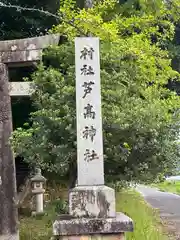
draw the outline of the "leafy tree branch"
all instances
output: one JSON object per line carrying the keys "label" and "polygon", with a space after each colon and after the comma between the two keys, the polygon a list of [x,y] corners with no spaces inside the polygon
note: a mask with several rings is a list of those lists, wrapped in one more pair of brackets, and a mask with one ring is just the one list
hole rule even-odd
{"label": "leafy tree branch", "polygon": [[76,29],[77,29],[78,33],[82,35],[83,37],[84,35],[85,37],[84,32],[82,32],[73,22],[73,20],[66,21],[65,18],[65,16],[61,15],[63,14],[59,12],[59,15],[51,13],[51,12],[43,10],[43,9],[32,8],[19,6],[10,4],[6,4],[2,2],[0,2],[0,8],[5,8],[14,9],[19,12],[24,11],[36,12],[40,14],[44,14],[43,15],[52,17],[59,21],[63,19],[63,21],[67,23],[69,25]]}

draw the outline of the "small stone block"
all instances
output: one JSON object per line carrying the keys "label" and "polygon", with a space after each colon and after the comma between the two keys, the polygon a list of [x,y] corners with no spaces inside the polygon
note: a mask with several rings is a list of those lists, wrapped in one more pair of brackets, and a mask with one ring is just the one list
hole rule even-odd
{"label": "small stone block", "polygon": [[62,236],[53,238],[53,240],[125,240],[125,234],[123,233],[119,233],[117,234],[105,234],[91,235],[87,235],[71,236]]}
{"label": "small stone block", "polygon": [[87,217],[94,218],[92,217],[99,218],[105,218],[112,217],[112,218],[116,216],[115,207],[115,190],[106,186],[102,185],[103,186],[78,186],[72,189],[69,194],[69,214],[74,217]]}
{"label": "small stone block", "polygon": [[41,212],[37,213],[36,211],[32,211],[31,215],[32,217],[43,216],[47,215],[47,213],[43,212]]}
{"label": "small stone block", "polygon": [[0,236],[0,240],[19,240],[19,233],[18,232],[15,234],[7,233],[7,235],[2,235]]}
{"label": "small stone block", "polygon": [[113,233],[114,234],[126,232],[132,232],[133,230],[133,221],[127,216],[122,213],[117,213],[115,218],[73,218],[70,216],[69,220],[65,215],[64,219],[60,217],[60,219],[55,221],[53,225],[53,235],[56,236],[67,236],[80,235],[101,234],[109,234]]}

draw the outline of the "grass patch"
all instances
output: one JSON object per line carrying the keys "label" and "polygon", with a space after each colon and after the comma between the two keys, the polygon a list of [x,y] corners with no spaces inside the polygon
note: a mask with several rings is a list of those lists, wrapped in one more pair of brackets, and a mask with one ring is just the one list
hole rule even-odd
{"label": "grass patch", "polygon": [[[133,191],[124,191],[120,193],[117,193],[117,211],[120,211],[131,217],[133,219],[135,228],[133,233],[127,233],[127,240],[165,240],[169,239],[162,233],[162,231],[160,224],[160,220],[155,211],[154,211],[146,204],[141,196],[137,192]],[[39,217],[24,217],[20,219],[20,240],[49,240],[52,235],[52,223],[55,218],[58,211],[58,201],[54,201],[46,210],[47,215]]]}
{"label": "grass patch", "polygon": [[127,233],[127,240],[166,240],[169,238],[163,233],[160,219],[156,211],[152,209],[149,205],[146,204],[144,200],[140,195],[140,194],[134,191],[125,191],[121,193],[118,193],[116,197],[117,203],[117,211],[121,211],[133,219],[134,223],[134,232],[130,233]]}
{"label": "grass patch", "polygon": [[52,236],[52,227],[53,223],[56,218],[57,214],[65,214],[67,202],[63,199],[67,200],[68,196],[67,195],[67,189],[61,186],[57,185],[55,185],[55,186],[47,188],[48,198],[50,202],[46,208],[45,209],[45,215],[43,216],[38,216],[34,217],[24,216],[20,215],[20,240],[50,240]]}
{"label": "grass patch", "polygon": [[23,240],[49,240],[52,236],[52,228],[53,220],[55,219],[56,215],[56,206],[53,202],[46,210],[44,216],[28,217],[21,217],[20,220],[20,239]]}
{"label": "grass patch", "polygon": [[164,192],[169,192],[177,194],[180,194],[180,181],[165,181],[161,183],[153,184],[152,186],[156,187],[160,190]]}

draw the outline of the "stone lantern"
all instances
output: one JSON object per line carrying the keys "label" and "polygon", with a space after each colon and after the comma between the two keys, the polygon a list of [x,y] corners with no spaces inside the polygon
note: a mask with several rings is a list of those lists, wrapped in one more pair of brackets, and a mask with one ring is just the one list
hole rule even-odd
{"label": "stone lantern", "polygon": [[46,178],[43,177],[41,173],[41,169],[37,168],[36,171],[35,175],[31,178],[32,188],[32,194],[35,195],[35,200],[36,210],[35,214],[39,214],[43,213],[44,209],[43,202],[43,195],[45,191],[44,186],[43,186],[46,181]]}

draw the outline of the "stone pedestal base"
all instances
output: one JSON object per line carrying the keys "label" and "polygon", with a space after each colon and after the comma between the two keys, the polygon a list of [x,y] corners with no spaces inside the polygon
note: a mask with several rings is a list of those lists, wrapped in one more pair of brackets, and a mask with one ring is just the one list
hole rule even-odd
{"label": "stone pedestal base", "polygon": [[122,213],[117,213],[115,218],[73,218],[72,216],[68,215],[64,216],[60,216],[59,219],[54,222],[53,227],[53,231],[54,239],[71,239],[71,238],[75,240],[75,236],[77,237],[76,240],[80,239],[80,236],[85,238],[85,239],[89,239],[90,235],[92,239],[94,235],[99,235],[100,239],[104,239],[104,237],[110,235],[108,236],[113,235],[114,239],[123,239],[122,237],[125,232],[129,232],[133,231],[133,221],[128,217]]}
{"label": "stone pedestal base", "polygon": [[115,192],[113,189],[106,186],[78,186],[70,191],[69,196],[69,215],[63,215],[58,217],[60,218],[56,220],[53,225],[53,240],[105,240],[125,240],[125,232],[129,232],[133,231],[133,221],[127,216],[122,213],[115,213]]}
{"label": "stone pedestal base", "polygon": [[120,233],[118,234],[101,234],[91,235],[87,235],[71,236],[62,236],[54,238],[54,240],[125,240],[125,235],[124,233]]}

